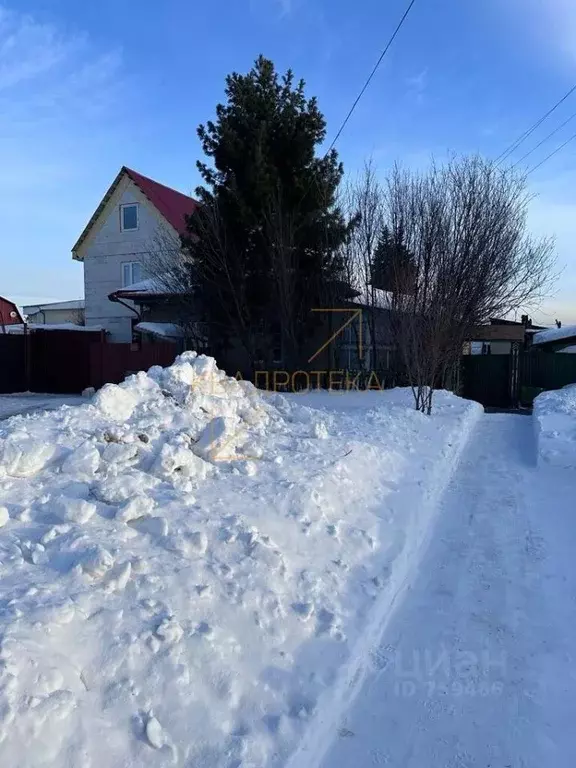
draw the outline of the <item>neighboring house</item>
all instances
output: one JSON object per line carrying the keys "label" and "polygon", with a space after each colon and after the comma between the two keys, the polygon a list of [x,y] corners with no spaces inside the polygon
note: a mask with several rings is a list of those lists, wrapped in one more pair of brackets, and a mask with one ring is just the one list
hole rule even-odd
{"label": "neighboring house", "polygon": [[522,349],[527,348],[533,335],[537,334],[541,327],[533,325],[531,319],[525,314],[520,322],[496,318],[489,319],[491,323],[474,328],[470,337],[465,354],[478,354],[509,355],[515,343]]}
{"label": "neighboring house", "polygon": [[[302,357],[308,361],[302,368],[327,375],[327,371],[386,369],[392,364],[391,354],[393,347],[390,319],[389,300],[382,291],[377,291],[377,302],[368,299],[345,283],[334,284],[334,293],[339,297],[332,306],[315,310],[317,326],[307,341]],[[246,353],[238,340],[230,339],[225,349],[211,349],[207,343],[210,335],[201,320],[201,296],[197,297],[198,321],[184,328],[177,323],[181,306],[179,297],[166,291],[161,280],[150,278],[114,292],[110,299],[133,302],[139,315],[134,330],[143,342],[155,340],[181,340],[184,335],[188,347],[215,355],[220,366],[233,375],[239,370],[245,376],[250,376],[250,367]],[[284,358],[282,333],[280,323],[272,323],[269,337],[263,341],[271,351],[271,364],[260,363],[262,370],[269,368],[283,370],[286,363]],[[374,312],[374,321],[370,320],[370,312]],[[374,341],[371,335],[372,329],[376,335]]]}
{"label": "neighboring house", "polygon": [[566,352],[573,353],[572,349],[576,343],[576,325],[572,325],[541,330],[533,336],[532,345],[533,349],[545,352]]}
{"label": "neighboring house", "polygon": [[71,323],[77,325],[84,325],[85,321],[84,310],[84,300],[73,300],[71,301],[65,301],[23,306],[23,310],[28,322],[38,324],[56,324]]}
{"label": "neighboring house", "polygon": [[23,319],[15,303],[7,299],[0,296],[0,333],[3,326],[23,323]]}
{"label": "neighboring house", "polygon": [[160,248],[169,247],[179,248],[180,236],[186,229],[185,217],[194,211],[197,204],[192,198],[142,175],[123,166],[73,248],[73,258],[84,263],[85,305],[85,324],[102,326],[109,332],[111,341],[124,342],[132,340],[134,326],[142,319],[131,301],[120,302],[110,300],[110,296],[131,285],[140,283],[146,276],[146,266]]}

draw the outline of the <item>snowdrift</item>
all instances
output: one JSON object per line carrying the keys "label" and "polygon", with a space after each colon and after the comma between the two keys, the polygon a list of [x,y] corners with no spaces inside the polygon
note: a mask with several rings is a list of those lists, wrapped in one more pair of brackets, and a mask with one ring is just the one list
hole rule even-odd
{"label": "snowdrift", "polygon": [[572,384],[561,389],[542,393],[534,401],[533,415],[537,441],[538,461],[548,464],[561,467],[576,468],[576,384]]}
{"label": "snowdrift", "polygon": [[0,425],[0,763],[17,766],[177,766],[261,768],[315,760],[370,659],[370,642],[376,641],[393,601],[405,585],[432,524],[435,504],[481,407],[440,392],[436,415],[430,419],[412,410],[407,391],[293,398],[260,393],[250,384],[225,377],[212,359],[188,352],[167,369],[154,368],[99,390],[90,404],[10,419]]}

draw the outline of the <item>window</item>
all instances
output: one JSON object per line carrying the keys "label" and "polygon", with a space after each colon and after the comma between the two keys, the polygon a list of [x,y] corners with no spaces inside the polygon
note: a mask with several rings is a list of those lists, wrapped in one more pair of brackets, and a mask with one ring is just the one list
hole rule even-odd
{"label": "window", "polygon": [[138,206],[137,202],[132,204],[128,204],[120,205],[120,227],[121,231],[130,231],[138,229]]}
{"label": "window", "polygon": [[124,262],[122,265],[122,287],[124,288],[142,280],[142,270],[140,262]]}

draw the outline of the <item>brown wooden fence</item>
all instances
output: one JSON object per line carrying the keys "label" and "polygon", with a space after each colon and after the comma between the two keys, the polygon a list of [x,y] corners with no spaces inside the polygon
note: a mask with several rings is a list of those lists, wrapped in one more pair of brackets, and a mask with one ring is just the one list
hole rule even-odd
{"label": "brown wooden fence", "polygon": [[98,342],[91,345],[90,350],[91,386],[98,388],[106,383],[120,383],[128,375],[142,370],[146,370],[155,365],[165,367],[172,364],[178,352],[178,348],[176,344],[168,342],[138,345],[127,343],[114,343]]}
{"label": "brown wooden fence", "polygon": [[64,394],[71,393],[79,393],[91,384],[90,354],[91,344],[100,342],[101,332],[77,331],[35,330],[26,336],[27,344],[28,389],[33,392],[40,392]]}
{"label": "brown wooden fence", "polygon": [[172,364],[178,352],[178,345],[167,342],[141,345],[108,343],[101,332],[44,330],[34,329],[31,333],[14,335],[0,333],[0,394],[25,391],[63,394],[78,393],[90,386],[97,388],[108,382],[119,383],[129,374],[149,368],[154,365],[167,366]]}
{"label": "brown wooden fence", "polygon": [[0,393],[4,393],[21,392],[27,390],[26,373],[26,350],[23,338],[22,336],[4,334],[0,333]]}

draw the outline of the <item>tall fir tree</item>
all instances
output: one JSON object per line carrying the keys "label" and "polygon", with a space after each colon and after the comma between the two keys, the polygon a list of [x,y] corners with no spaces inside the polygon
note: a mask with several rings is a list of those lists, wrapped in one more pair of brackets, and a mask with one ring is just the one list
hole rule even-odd
{"label": "tall fir tree", "polygon": [[315,98],[306,98],[302,79],[296,85],[291,71],[280,77],[271,61],[261,56],[247,75],[233,73],[226,78],[226,103],[216,106],[216,119],[197,129],[204,153],[211,161],[196,163],[205,183],[195,191],[201,204],[198,212],[188,220],[188,235],[183,242],[191,254],[203,296],[206,319],[222,338],[239,337],[253,361],[262,356],[269,363],[271,352],[256,330],[281,325],[288,364],[296,366],[301,348],[315,321],[311,309],[325,305],[328,287],[337,284],[342,268],[336,252],[347,236],[347,225],[336,200],[343,169],[335,150],[322,157],[315,154],[326,135],[326,124]]}
{"label": "tall fir tree", "polygon": [[415,279],[416,270],[413,257],[404,243],[404,236],[401,229],[393,235],[388,227],[384,225],[373,255],[371,282],[373,287],[390,292],[396,292],[397,286],[402,285],[404,291]]}

